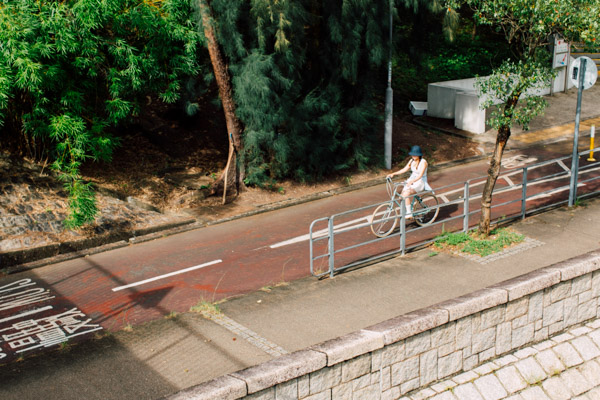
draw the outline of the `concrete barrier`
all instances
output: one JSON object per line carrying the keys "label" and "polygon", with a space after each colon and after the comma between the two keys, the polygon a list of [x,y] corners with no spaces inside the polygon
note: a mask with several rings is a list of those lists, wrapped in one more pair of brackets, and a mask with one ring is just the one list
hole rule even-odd
{"label": "concrete barrier", "polygon": [[588,320],[600,317],[600,252],[596,251],[521,276],[473,293],[391,319],[355,332],[210,381],[169,396],[170,400],[231,399],[245,398],[252,399],[394,399],[443,379],[468,371],[489,360],[544,340],[552,335]]}

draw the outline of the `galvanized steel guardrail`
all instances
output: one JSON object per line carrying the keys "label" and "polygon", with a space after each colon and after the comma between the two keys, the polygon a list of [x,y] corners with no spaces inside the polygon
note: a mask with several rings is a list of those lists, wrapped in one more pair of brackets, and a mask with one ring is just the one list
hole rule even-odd
{"label": "galvanized steel guardrail", "polygon": [[[391,202],[389,200],[317,219],[311,223],[309,232],[310,254],[310,271],[313,276],[320,277],[327,275],[331,277],[337,272],[360,265],[363,265],[426,245],[435,241],[436,236],[445,231],[469,231],[477,221],[473,217],[481,212],[479,201],[476,205],[477,209],[472,211],[473,202],[481,198],[481,193],[473,192],[474,186],[483,186],[488,176],[482,176],[462,182],[435,188],[435,193],[441,203],[434,207],[440,209],[437,220],[428,226],[414,226],[406,223],[404,212],[399,218],[400,226],[398,231],[382,238],[375,237],[370,231],[372,213],[377,206]],[[570,169],[564,161],[572,159],[570,155],[510,170],[499,176],[498,181],[504,180],[508,186],[496,185],[493,195],[492,214],[492,222],[496,224],[520,218],[568,203],[568,195],[565,200],[558,194],[567,191],[570,195]],[[589,177],[584,176],[600,170],[600,164],[594,161],[583,166],[578,165],[576,191],[579,185],[587,189],[577,196],[575,192],[572,197],[581,200],[595,195],[600,192],[600,172],[596,175]],[[520,211],[494,217],[493,211],[520,202]],[[546,189],[541,186],[546,183],[559,181],[567,178],[566,184]],[[504,193],[513,192],[520,189],[520,197],[509,199],[502,199]],[[544,175],[531,178],[532,171],[541,171],[546,167],[550,167]],[[579,158],[600,150],[596,148],[579,153]],[[421,238],[407,244],[407,239],[410,235]],[[450,215],[453,207],[462,210],[460,214]],[[593,181],[598,181],[598,190],[590,190]],[[536,186],[546,190],[528,194]],[[367,249],[362,252],[350,254],[350,251],[359,248]],[[550,199],[537,205],[533,202],[543,198]],[[373,246],[384,241],[388,246]],[[398,197],[398,203],[403,204],[404,198]],[[521,183],[512,182],[520,176]],[[389,243],[394,240],[398,241],[391,247]],[[445,209],[451,211],[441,212]]]}

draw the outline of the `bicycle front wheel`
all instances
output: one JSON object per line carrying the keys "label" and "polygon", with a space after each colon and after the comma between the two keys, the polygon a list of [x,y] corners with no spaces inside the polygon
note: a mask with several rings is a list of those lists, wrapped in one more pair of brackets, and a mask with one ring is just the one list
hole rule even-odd
{"label": "bicycle front wheel", "polygon": [[384,237],[389,235],[393,231],[396,226],[398,218],[398,214],[394,206],[393,202],[389,202],[391,203],[381,205],[376,208],[372,216],[371,227],[372,233],[379,237]]}
{"label": "bicycle front wheel", "polygon": [[439,212],[438,204],[438,200],[436,196],[429,193],[417,196],[413,206],[413,213],[414,219],[417,224],[421,226],[425,226],[430,224],[434,222]]}

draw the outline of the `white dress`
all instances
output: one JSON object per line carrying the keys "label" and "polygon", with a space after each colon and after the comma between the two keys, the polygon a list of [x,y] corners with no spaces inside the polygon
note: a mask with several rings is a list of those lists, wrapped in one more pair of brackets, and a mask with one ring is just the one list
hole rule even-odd
{"label": "white dress", "polygon": [[[432,190],[427,181],[427,169],[426,167],[422,177],[408,186],[416,192],[420,192],[424,190],[428,190],[428,191]],[[426,160],[422,159],[417,163],[413,162],[413,160],[409,161],[410,162],[411,174],[408,180],[414,180],[419,174],[419,165]]]}

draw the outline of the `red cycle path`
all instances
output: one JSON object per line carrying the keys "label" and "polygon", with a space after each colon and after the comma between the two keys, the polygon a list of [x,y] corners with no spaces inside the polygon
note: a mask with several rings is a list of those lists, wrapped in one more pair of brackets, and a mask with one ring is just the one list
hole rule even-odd
{"label": "red cycle path", "polygon": [[[373,187],[283,209],[204,228],[69,261],[6,277],[0,283],[0,339],[3,332],[25,332],[24,321],[33,320],[46,324],[46,331],[60,327],[67,333],[87,333],[84,328],[75,329],[74,321],[87,322],[89,333],[95,325],[112,330],[153,320],[173,311],[184,312],[202,300],[211,302],[256,290],[264,286],[309,276],[309,247],[307,239],[276,248],[269,247],[277,243],[308,234],[312,220],[384,201],[387,195],[383,184]],[[47,290],[54,298],[2,309],[2,287],[29,279],[32,287]],[[429,182],[436,188],[486,175],[486,160],[430,173]],[[0,341],[0,362],[17,356],[16,351],[24,348],[25,339]],[[41,318],[74,309],[81,313],[75,318],[53,324]],[[520,195],[519,190],[496,195],[495,202],[502,202]],[[160,279],[156,277],[212,262],[214,264]],[[539,160],[553,158],[557,154],[538,149],[535,155]],[[347,253],[340,260],[364,257],[360,248]],[[506,214],[520,210],[520,204],[516,203],[499,212]],[[382,252],[398,244],[369,246]],[[371,235],[368,228],[355,231],[352,236]],[[119,290],[119,288],[149,279],[155,280]],[[530,190],[547,190],[551,182]],[[498,180],[497,188],[509,185],[505,180]],[[520,183],[519,175],[514,175],[514,184]],[[17,293],[6,288],[4,294]],[[477,209],[476,202],[471,205],[472,209]],[[537,173],[532,171],[529,180]],[[40,310],[51,306],[52,310]],[[71,329],[64,329],[70,323]]]}

